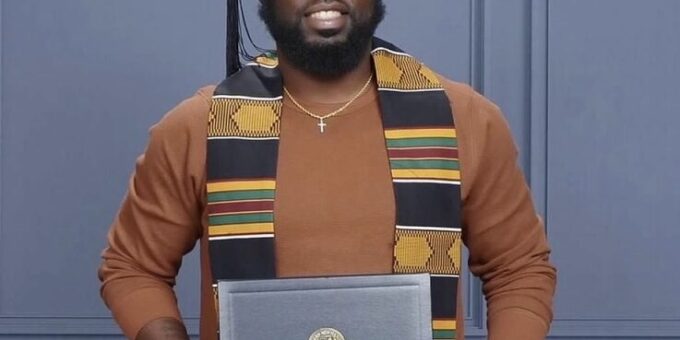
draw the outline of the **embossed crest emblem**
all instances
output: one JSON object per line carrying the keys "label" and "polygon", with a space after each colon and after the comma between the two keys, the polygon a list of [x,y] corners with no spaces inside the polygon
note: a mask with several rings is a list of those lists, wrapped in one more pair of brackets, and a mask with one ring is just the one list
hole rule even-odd
{"label": "embossed crest emblem", "polygon": [[335,329],[331,328],[321,328],[310,335],[309,340],[345,340],[345,339],[341,332]]}

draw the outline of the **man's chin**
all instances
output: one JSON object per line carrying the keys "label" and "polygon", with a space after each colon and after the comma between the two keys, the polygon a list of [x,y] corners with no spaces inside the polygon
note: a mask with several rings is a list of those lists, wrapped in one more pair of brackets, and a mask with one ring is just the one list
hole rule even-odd
{"label": "man's chin", "polygon": [[307,45],[311,47],[321,47],[325,48],[340,47],[347,43],[347,39],[345,39],[334,37],[329,38],[320,38],[308,39],[306,42]]}
{"label": "man's chin", "polygon": [[324,46],[341,45],[347,42],[349,37],[349,33],[344,30],[317,30],[319,31],[305,32],[304,35],[304,40],[307,44],[317,46]]}

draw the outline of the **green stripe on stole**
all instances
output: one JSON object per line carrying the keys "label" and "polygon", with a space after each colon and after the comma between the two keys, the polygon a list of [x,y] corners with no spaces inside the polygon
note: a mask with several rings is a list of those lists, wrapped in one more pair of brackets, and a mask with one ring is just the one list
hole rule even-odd
{"label": "green stripe on stole", "polygon": [[226,202],[231,201],[250,200],[271,199],[275,198],[275,190],[257,190],[247,191],[243,191],[223,192],[216,192],[208,195],[208,203]]}
{"label": "green stripe on stole", "polygon": [[456,331],[454,330],[433,330],[433,339],[455,339],[456,335]]}
{"label": "green stripe on stole", "polygon": [[440,169],[455,170],[459,170],[459,162],[456,160],[391,160],[390,163],[392,169]]}
{"label": "green stripe on stole", "polygon": [[[257,181],[275,181],[282,100],[282,80],[276,68],[277,60],[262,56],[257,61],[266,67],[248,66],[225,81],[216,89],[208,124],[208,183],[221,182],[220,191],[207,192],[208,204],[244,201],[271,200],[275,199],[275,189],[259,190],[229,190],[229,183],[249,181],[255,183],[251,188],[258,188]],[[396,219],[394,273],[417,273],[428,272],[432,274],[432,306],[433,319],[456,321],[456,297],[461,265],[460,208],[460,181],[418,179],[413,181],[402,178],[394,180],[397,215]],[[433,148],[456,149],[458,144],[450,104],[435,73],[412,57],[405,54],[389,43],[375,39],[372,55],[380,96],[387,147],[391,149],[406,149]],[[275,220],[272,212],[237,212],[209,215],[209,228],[220,228],[220,235],[225,235],[224,230],[233,226],[239,230],[260,230],[250,238],[248,234],[237,237],[211,237],[209,242],[212,273],[215,280],[275,278],[273,243],[274,234],[263,234],[257,223],[271,223]],[[458,158],[433,158],[390,158],[391,170],[460,170]],[[455,329],[435,330],[432,339],[455,339]],[[387,130],[392,132],[391,136],[418,136],[411,138],[388,138]],[[229,162],[221,158],[225,153],[230,153]],[[452,207],[451,209],[432,211],[442,207]]]}

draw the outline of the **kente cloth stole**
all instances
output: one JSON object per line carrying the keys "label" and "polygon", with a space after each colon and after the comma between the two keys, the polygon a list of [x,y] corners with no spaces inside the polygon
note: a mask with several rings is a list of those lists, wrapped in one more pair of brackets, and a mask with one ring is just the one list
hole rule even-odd
{"label": "kente cloth stole", "polygon": [[[394,259],[393,273],[431,273],[433,339],[454,339],[456,335],[456,315],[457,293],[461,264],[461,216],[460,173],[457,138],[450,103],[435,73],[413,58],[387,42],[375,38],[372,54],[382,112],[385,139],[393,180],[396,208]],[[276,278],[274,242],[275,238],[275,223],[274,208],[283,87],[275,56],[262,56],[219,85],[215,91],[208,123],[207,162],[207,185],[209,224],[209,251],[214,284],[219,280],[267,279]]]}

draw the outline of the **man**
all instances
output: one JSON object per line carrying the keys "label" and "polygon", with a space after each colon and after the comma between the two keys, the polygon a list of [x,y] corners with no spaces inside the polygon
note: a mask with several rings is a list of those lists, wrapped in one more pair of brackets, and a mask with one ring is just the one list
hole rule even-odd
{"label": "man", "polygon": [[543,340],[550,326],[555,276],[542,223],[534,211],[530,194],[516,160],[516,151],[509,129],[497,107],[465,85],[443,79],[390,44],[372,37],[386,10],[381,0],[261,0],[260,14],[276,42],[278,58],[262,56],[254,66],[245,67],[218,87],[206,87],[168,113],[151,131],[149,146],[139,159],[126,198],[111,229],[100,272],[102,295],[127,337],[139,339],[187,339],[172,288],[182,258],[200,239],[202,279],[201,339],[216,339],[217,329],[213,284],[217,279],[351,275],[427,271],[433,274],[435,338],[463,338],[460,274],[460,239],[468,246],[470,270],[482,279],[488,304],[489,339]]}

